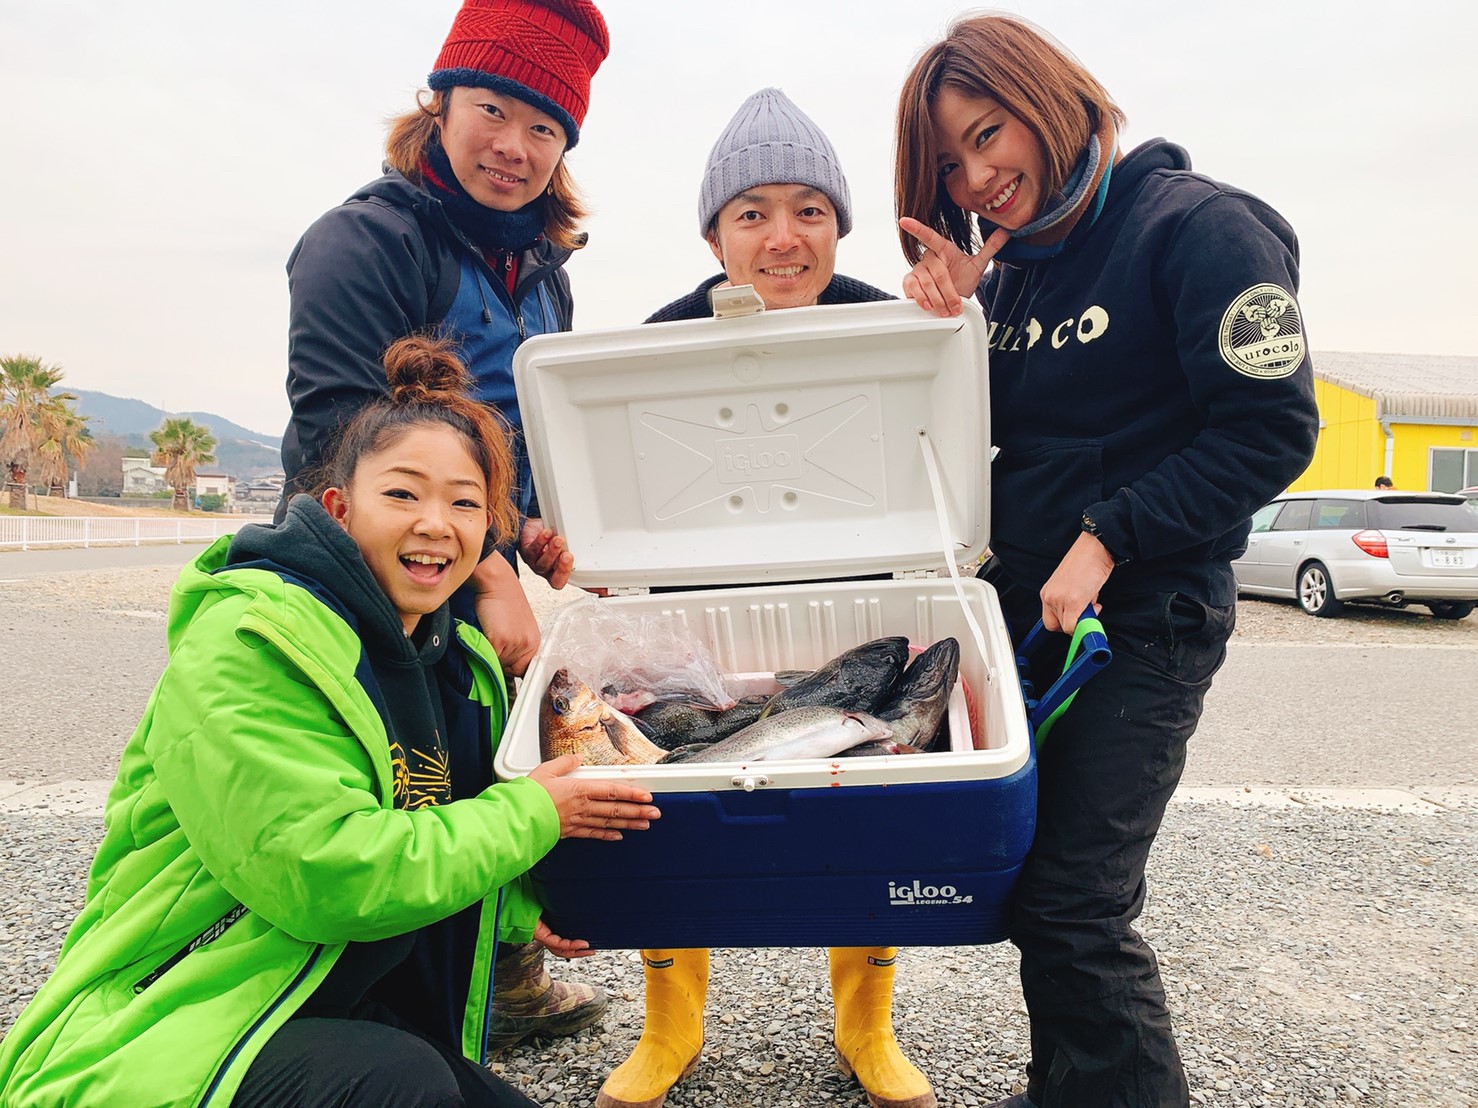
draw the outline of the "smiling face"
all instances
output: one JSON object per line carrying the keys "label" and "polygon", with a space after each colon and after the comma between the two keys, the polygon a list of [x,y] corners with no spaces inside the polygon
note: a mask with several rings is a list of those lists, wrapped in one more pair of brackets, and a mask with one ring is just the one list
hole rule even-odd
{"label": "smiling face", "polygon": [[458,86],[450,90],[441,122],[441,142],[459,182],[470,196],[485,207],[501,211],[516,211],[539,197],[548,186],[566,145],[565,131],[552,116],[515,97],[481,88]]}
{"label": "smiling face", "polygon": [[836,208],[825,193],[806,185],[774,184],[749,189],[729,201],[720,209],[707,240],[732,285],[752,284],[769,309],[814,305],[833,277],[838,239]]}
{"label": "smiling face", "polygon": [[1015,231],[1033,221],[1043,210],[1047,194],[1047,162],[1045,150],[1032,131],[994,99],[967,95],[946,84],[936,96],[930,109],[933,135],[938,154],[938,170],[950,199],[963,210],[977,214],[1000,227]]}
{"label": "smiling face", "polygon": [[436,611],[469,577],[478,563],[491,518],[485,479],[462,437],[449,425],[417,424],[385,446],[362,455],[347,488],[328,488],[323,494],[323,506],[355,542],[373,576],[399,613],[409,636],[421,616]]}

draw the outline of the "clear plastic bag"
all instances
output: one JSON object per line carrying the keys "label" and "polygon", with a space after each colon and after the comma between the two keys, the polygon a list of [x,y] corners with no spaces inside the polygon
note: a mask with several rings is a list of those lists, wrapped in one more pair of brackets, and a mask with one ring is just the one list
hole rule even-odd
{"label": "clear plastic bag", "polygon": [[656,613],[631,615],[593,598],[576,602],[567,610],[560,640],[551,646],[551,653],[601,697],[623,712],[633,712],[656,700],[685,700],[697,706],[726,710],[736,704],[710,651],[677,618]]}

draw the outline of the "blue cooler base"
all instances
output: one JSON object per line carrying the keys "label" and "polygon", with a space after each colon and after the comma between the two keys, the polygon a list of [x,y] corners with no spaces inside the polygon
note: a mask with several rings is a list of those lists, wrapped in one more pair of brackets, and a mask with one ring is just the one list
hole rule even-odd
{"label": "blue cooler base", "polygon": [[664,814],[648,831],[627,833],[620,843],[565,839],[533,870],[547,925],[560,936],[587,940],[597,949],[800,946],[941,946],[987,944],[1007,938],[1007,904],[1035,830],[1036,768],[1034,759],[1009,778],[902,785],[656,794],[655,801]]}

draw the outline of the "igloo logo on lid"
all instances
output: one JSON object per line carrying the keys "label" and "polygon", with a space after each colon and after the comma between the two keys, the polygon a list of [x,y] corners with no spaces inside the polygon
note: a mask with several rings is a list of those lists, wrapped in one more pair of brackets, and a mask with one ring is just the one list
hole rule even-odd
{"label": "igloo logo on lid", "polygon": [[758,437],[724,439],[717,442],[718,450],[717,459],[721,479],[727,483],[744,483],[758,480],[767,481],[797,478],[800,474],[802,457],[798,438],[793,435],[771,435]]}

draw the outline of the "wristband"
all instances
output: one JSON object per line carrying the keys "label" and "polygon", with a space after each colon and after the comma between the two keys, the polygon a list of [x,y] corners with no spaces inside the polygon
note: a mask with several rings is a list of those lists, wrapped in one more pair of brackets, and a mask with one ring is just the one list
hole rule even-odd
{"label": "wristband", "polygon": [[1082,516],[1080,526],[1081,530],[1097,539],[1111,559],[1113,566],[1118,567],[1131,560],[1127,557],[1122,557],[1117,554],[1109,547],[1102,534],[1099,526],[1089,513],[1085,511]]}

